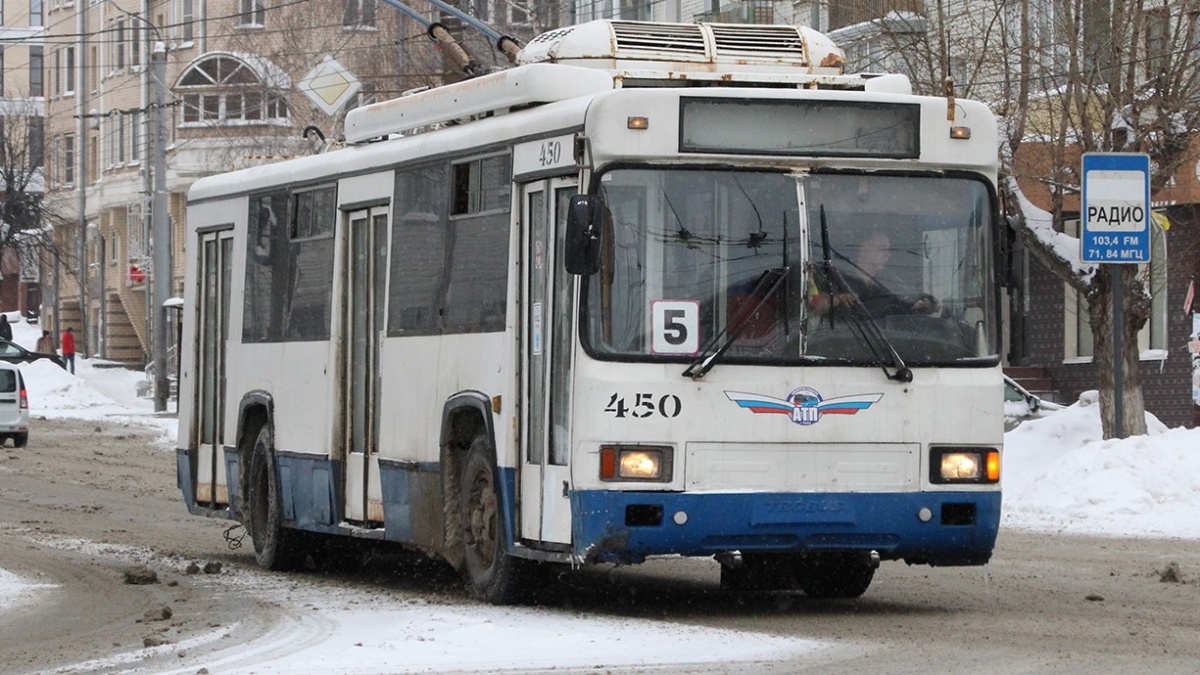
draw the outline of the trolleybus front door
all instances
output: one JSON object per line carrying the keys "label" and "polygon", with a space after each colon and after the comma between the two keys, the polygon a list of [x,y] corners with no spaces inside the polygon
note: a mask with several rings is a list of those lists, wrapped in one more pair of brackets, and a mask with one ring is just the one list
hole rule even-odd
{"label": "trolleybus front door", "polygon": [[388,212],[384,206],[348,213],[346,260],[343,275],[343,321],[344,333],[343,364],[345,476],[345,519],[365,523],[382,523],[384,519],[378,460],[378,430],[380,378],[379,369],[380,332],[384,329],[383,314]]}
{"label": "trolleybus front door", "polygon": [[524,539],[565,544],[571,542],[569,443],[568,423],[572,333],[574,310],[572,278],[563,271],[561,242],[569,199],[576,193],[575,180],[562,178],[525,184],[522,193],[522,243],[524,270],[522,301],[522,422],[523,456],[521,468],[521,535]]}
{"label": "trolleybus front door", "polygon": [[195,406],[199,413],[195,494],[196,503],[213,508],[230,503],[224,454],[224,420],[226,385],[226,348],[229,320],[232,253],[232,227],[205,232],[200,235],[199,306],[198,329],[201,333],[198,343],[202,346],[198,358],[198,388]]}

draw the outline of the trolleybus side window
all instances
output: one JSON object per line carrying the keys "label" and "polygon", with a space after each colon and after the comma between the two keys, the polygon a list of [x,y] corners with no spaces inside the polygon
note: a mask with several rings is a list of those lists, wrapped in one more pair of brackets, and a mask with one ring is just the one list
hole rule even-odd
{"label": "trolleybus side window", "polygon": [[252,196],[249,200],[248,245],[245,284],[243,331],[243,342],[265,342],[279,340],[287,311],[286,284],[286,269],[280,261],[284,260],[282,251],[287,247],[287,195],[285,191]]}
{"label": "trolleybus side window", "polygon": [[334,243],[333,233],[336,216],[336,188],[331,186],[293,193],[292,239],[289,243],[289,287],[291,301],[284,335],[287,340],[324,340],[330,337]]}
{"label": "trolleybus side window", "polygon": [[396,172],[392,228],[392,252],[389,296],[388,335],[415,335],[439,333],[443,275],[446,262],[447,208],[449,201],[447,173],[448,165],[444,162],[405,168]]}
{"label": "trolleybus side window", "polygon": [[509,155],[497,155],[448,164],[442,162],[397,170],[394,204],[392,266],[388,331],[390,335],[412,335],[503,331],[506,311],[511,188]]}
{"label": "trolleybus side window", "polygon": [[455,209],[451,217],[449,230],[451,238],[443,322],[443,333],[469,333],[503,331],[506,312],[510,210],[511,196],[510,157],[502,155],[472,160],[455,165],[454,176]]}
{"label": "trolleybus side window", "polygon": [[243,341],[250,342],[324,340],[329,338],[332,299],[331,284],[334,248],[332,234],[335,211],[336,190],[332,186],[296,192],[290,195],[285,190],[252,196],[249,201],[248,245],[245,287]]}

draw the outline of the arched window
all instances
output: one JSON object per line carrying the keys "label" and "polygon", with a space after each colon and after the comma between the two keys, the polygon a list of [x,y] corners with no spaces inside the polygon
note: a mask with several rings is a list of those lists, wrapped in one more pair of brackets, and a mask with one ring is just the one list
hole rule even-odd
{"label": "arched window", "polygon": [[175,85],[182,98],[182,125],[286,123],[288,116],[286,97],[291,82],[280,69],[257,57],[247,57],[231,54],[210,54],[199,59],[186,69]]}

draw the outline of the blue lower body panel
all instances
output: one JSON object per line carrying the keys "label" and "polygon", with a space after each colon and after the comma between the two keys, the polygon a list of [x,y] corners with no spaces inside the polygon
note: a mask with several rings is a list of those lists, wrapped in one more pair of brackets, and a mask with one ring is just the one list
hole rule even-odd
{"label": "blue lower body panel", "polygon": [[341,493],[334,477],[341,477],[340,463],[321,456],[308,456],[293,454],[276,453],[275,457],[284,520],[288,525],[310,531],[336,534],[338,528]]}
{"label": "blue lower body panel", "polygon": [[710,555],[726,551],[757,552],[802,552],[828,550],[876,550],[882,558],[937,565],[970,565],[987,563],[994,546],[999,526],[1001,498],[1000,492],[834,493],[678,493],[607,491],[579,491],[572,494],[574,554],[586,560],[604,562],[639,562],[649,555],[677,554],[687,556]]}

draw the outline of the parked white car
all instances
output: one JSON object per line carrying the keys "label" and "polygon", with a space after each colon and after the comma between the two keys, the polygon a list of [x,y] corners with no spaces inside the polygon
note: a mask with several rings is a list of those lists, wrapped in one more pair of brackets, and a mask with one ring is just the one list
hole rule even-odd
{"label": "parked white car", "polygon": [[29,428],[29,407],[26,388],[21,370],[16,366],[0,360],[0,444],[11,438],[15,447],[23,447],[27,444]]}
{"label": "parked white car", "polygon": [[1039,418],[1066,407],[1060,404],[1044,400],[1030,392],[1006,375],[1005,379],[1005,432],[1010,431],[1022,422],[1027,420]]}

